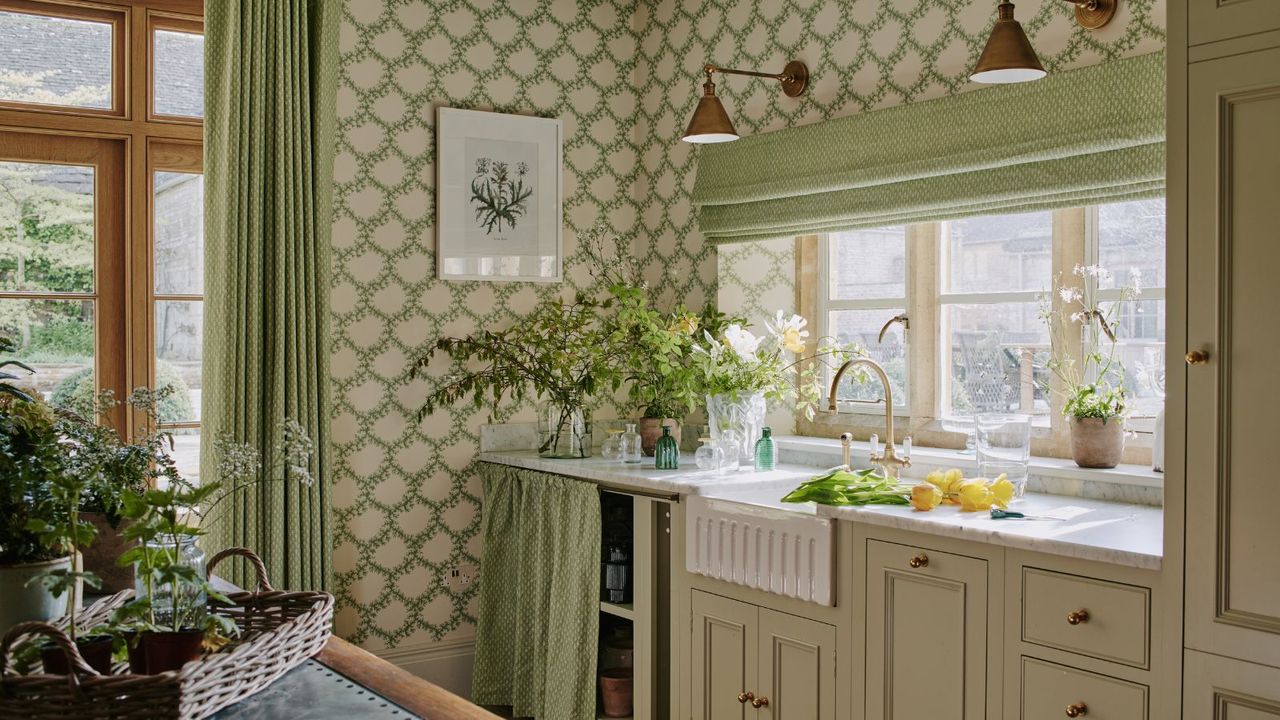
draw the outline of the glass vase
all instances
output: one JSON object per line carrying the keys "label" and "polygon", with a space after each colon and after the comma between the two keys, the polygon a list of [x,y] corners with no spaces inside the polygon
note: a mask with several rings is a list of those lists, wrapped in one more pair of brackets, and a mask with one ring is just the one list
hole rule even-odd
{"label": "glass vase", "polygon": [[[156,624],[178,630],[195,626],[205,616],[207,597],[202,584],[177,583],[175,592],[175,584],[151,582],[149,586],[142,572],[135,572],[135,597],[151,599]],[[170,560],[176,556],[176,563],[194,569],[198,578],[202,581],[207,579],[205,552],[198,545],[196,536],[185,535],[178,537],[162,537],[146,544],[148,552],[159,554],[164,552]],[[177,611],[175,619],[175,595]]]}
{"label": "glass vase", "polygon": [[756,441],[761,438],[766,409],[765,397],[763,391],[750,394],[728,394],[707,396],[707,409],[712,438],[719,441],[726,431],[733,431],[739,461],[750,465],[754,465],[754,453]]}
{"label": "glass vase", "polygon": [[592,450],[591,425],[590,419],[582,408],[555,404],[545,404],[539,415],[538,428],[540,441],[538,451],[540,457],[559,459],[577,459],[590,457]]}

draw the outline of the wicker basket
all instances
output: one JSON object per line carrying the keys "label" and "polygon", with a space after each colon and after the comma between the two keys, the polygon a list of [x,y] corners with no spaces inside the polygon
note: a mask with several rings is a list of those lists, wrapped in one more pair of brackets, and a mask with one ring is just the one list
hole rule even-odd
{"label": "wicker basket", "polygon": [[[34,622],[22,623],[10,629],[0,642],[0,718],[20,718],[32,720],[129,720],[145,718],[192,720],[203,718],[260,690],[321,650],[330,636],[334,599],[329,593],[276,591],[270,586],[262,561],[248,549],[232,548],[216,554],[207,565],[210,573],[221,560],[235,555],[248,559],[255,569],[259,587],[258,591],[228,593],[232,606],[211,600],[209,610],[232,618],[240,628],[240,636],[225,647],[186,664],[182,669],[154,675],[123,674],[120,666],[113,675],[101,675],[90,669],[58,625]],[[20,674],[12,662],[12,650],[35,635],[45,635],[61,647],[76,671],[67,675]],[[104,621],[111,611],[127,602],[132,592],[126,591],[101,600],[85,610],[80,624],[89,625]]]}

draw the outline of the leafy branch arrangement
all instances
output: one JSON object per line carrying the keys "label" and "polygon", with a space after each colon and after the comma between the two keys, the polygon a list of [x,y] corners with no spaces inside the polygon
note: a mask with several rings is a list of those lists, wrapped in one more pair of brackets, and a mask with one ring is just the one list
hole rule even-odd
{"label": "leafy branch arrangement", "polygon": [[485,157],[477,159],[474,176],[471,182],[471,198],[476,220],[486,231],[486,235],[502,231],[504,220],[510,228],[516,228],[518,218],[527,213],[527,201],[533,196],[533,186],[525,186],[525,179],[529,171],[528,165],[523,162],[517,163],[513,175],[509,163]]}

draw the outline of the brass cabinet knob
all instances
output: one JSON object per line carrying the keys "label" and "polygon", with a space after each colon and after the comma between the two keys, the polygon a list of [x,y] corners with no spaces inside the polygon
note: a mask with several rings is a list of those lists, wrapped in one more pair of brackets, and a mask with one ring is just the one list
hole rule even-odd
{"label": "brass cabinet knob", "polygon": [[755,699],[755,697],[753,693],[749,691],[744,691],[739,694],[737,698],[740,703],[744,704]]}
{"label": "brass cabinet knob", "polygon": [[923,553],[913,556],[909,561],[910,568],[917,568],[927,567],[929,563],[929,559],[927,555]]}
{"label": "brass cabinet knob", "polygon": [[768,698],[763,696],[752,700],[751,704],[754,708],[758,709],[764,707],[768,707],[769,703]]}
{"label": "brass cabinet knob", "polygon": [[1081,609],[1067,614],[1067,622],[1071,625],[1078,625],[1089,622],[1090,614],[1087,609]]}
{"label": "brass cabinet knob", "polygon": [[1186,363],[1193,366],[1204,365],[1208,363],[1210,356],[1208,352],[1203,350],[1192,350],[1186,354],[1185,359]]}
{"label": "brass cabinet knob", "polygon": [[1070,718],[1075,718],[1087,716],[1088,712],[1087,704],[1083,703],[1076,703],[1066,707],[1065,712],[1066,716]]}

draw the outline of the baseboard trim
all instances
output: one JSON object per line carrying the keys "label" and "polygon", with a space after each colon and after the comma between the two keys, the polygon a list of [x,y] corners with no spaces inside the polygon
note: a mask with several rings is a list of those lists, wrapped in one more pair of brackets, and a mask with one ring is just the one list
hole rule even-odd
{"label": "baseboard trim", "polygon": [[472,638],[438,642],[418,643],[371,651],[375,655],[464,698],[470,698],[471,680],[475,642]]}

